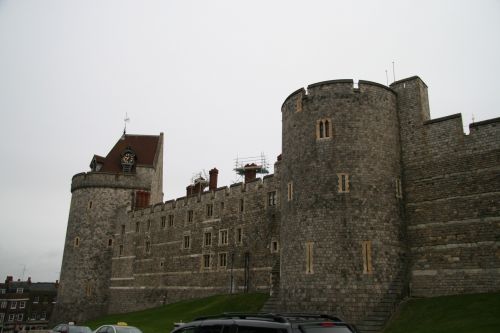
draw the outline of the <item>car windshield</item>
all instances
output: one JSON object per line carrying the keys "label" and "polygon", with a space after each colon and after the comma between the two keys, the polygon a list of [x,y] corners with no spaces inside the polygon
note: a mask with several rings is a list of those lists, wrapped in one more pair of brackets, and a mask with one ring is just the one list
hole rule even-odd
{"label": "car windshield", "polygon": [[119,333],[142,333],[140,330],[134,327],[128,326],[115,326],[116,332]]}
{"label": "car windshield", "polygon": [[301,327],[302,332],[307,333],[352,333],[352,331],[347,326],[340,324],[340,325],[329,323],[325,323],[327,324],[323,326],[322,324],[302,326]]}
{"label": "car windshield", "polygon": [[91,329],[89,327],[85,326],[77,326],[69,325],[69,332],[67,333],[92,333]]}

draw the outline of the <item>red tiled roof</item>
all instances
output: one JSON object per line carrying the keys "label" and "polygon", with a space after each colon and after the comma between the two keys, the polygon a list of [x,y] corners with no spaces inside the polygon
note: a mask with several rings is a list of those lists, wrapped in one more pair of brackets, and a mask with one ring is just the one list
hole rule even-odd
{"label": "red tiled roof", "polygon": [[122,136],[103,160],[99,161],[103,165],[99,172],[110,172],[114,173],[118,172],[122,172],[122,167],[120,162],[122,153],[129,147],[136,153],[136,165],[154,166],[155,158],[157,152],[160,139],[160,136],[140,135],[131,135],[127,134]]}

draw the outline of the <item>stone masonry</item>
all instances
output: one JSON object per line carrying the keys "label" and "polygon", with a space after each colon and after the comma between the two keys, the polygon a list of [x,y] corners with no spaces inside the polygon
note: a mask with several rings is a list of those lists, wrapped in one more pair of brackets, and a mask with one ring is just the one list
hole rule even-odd
{"label": "stone masonry", "polygon": [[[282,153],[275,164],[275,173],[260,179],[246,176],[246,182],[219,188],[211,177],[209,190],[203,182],[189,185],[186,197],[163,202],[162,181],[163,135],[151,137],[124,135],[106,158],[95,155],[89,172],[75,175],[72,184],[72,196],[55,321],[85,320],[109,313],[119,313],[148,308],[185,299],[217,294],[261,291],[272,293],[275,310],[333,313],[361,326],[363,331],[375,331],[377,326],[370,322],[376,312],[385,319],[391,312],[379,312],[383,307],[393,308],[404,296],[431,296],[500,290],[500,117],[470,125],[470,134],[464,134],[460,114],[431,120],[425,83],[418,76],[394,82],[390,87],[367,81],[338,80],[316,83],[292,93],[282,105]],[[131,172],[120,171],[120,158],[126,151],[136,151],[137,162]]]}

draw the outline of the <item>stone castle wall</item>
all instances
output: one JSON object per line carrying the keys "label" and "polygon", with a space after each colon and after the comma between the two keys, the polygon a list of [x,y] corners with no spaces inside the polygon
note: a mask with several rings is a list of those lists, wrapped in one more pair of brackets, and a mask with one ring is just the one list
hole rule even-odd
{"label": "stone castle wall", "polygon": [[[80,322],[107,314],[109,305],[111,269],[111,263],[115,246],[115,231],[118,225],[127,218],[127,211],[131,210],[134,205],[136,191],[146,191],[150,193],[152,200],[162,200],[161,168],[137,165],[133,174],[118,174],[99,172],[80,173],[73,177],[71,187],[72,197],[66,235],[57,304],[52,319],[53,323],[75,321]],[[160,152],[162,149],[162,141],[160,141]]]}
{"label": "stone castle wall", "polygon": [[[500,223],[500,117],[472,125],[468,136],[463,133],[461,116],[457,115],[431,120],[426,86],[417,76],[394,83],[389,87],[361,80],[356,87],[350,79],[320,82],[294,92],[283,103],[282,159],[275,164],[275,174],[249,182],[163,202],[162,183],[162,148],[153,168],[140,167],[132,174],[83,173],[73,177],[72,197],[61,276],[61,286],[56,310],[58,321],[85,320],[106,313],[119,313],[147,308],[184,299],[233,292],[256,291],[275,292],[282,310],[335,313],[356,324],[384,305],[395,304],[409,290],[415,297],[500,290],[500,256],[498,252]],[[153,205],[147,209],[133,210],[134,191],[150,191]],[[279,279],[269,278],[279,271]]]}
{"label": "stone castle wall", "polygon": [[114,237],[113,232],[119,213],[129,208],[133,191],[125,189],[103,188],[80,188],[73,191],[69,216],[69,222],[66,234],[65,247],[61,272],[61,282],[58,293],[58,300],[56,307],[59,321],[80,321],[106,314],[107,310],[109,283],[111,272],[109,265],[112,257]]}
{"label": "stone castle wall", "polygon": [[460,114],[429,120],[426,87],[419,78],[397,82],[392,86],[400,98],[400,114],[402,132],[408,142],[404,147],[404,191],[411,261],[411,293],[415,296],[430,296],[465,293],[495,291],[500,289],[500,256],[498,252],[500,223],[500,118],[470,125],[470,135],[464,135]]}
{"label": "stone castle wall", "polygon": [[[282,257],[281,296],[284,309],[288,311],[319,311],[335,313],[355,322],[378,304],[403,269],[404,243],[402,236],[401,201],[396,195],[396,181],[401,178],[400,144],[396,94],[386,87],[363,81],[355,88],[351,80],[338,80],[309,85],[307,93],[300,91],[288,98],[282,107],[283,123],[283,157],[281,190],[282,210]],[[330,137],[319,138],[317,133],[318,121],[324,119],[331,125]],[[340,174],[347,175],[348,190],[343,191],[339,188],[341,180]],[[287,187],[292,182],[294,198],[287,200]],[[308,269],[308,261],[312,261],[312,270]],[[368,245],[371,255],[365,252]]]}
{"label": "stone castle wall", "polygon": [[[110,312],[122,312],[145,308],[186,299],[224,293],[250,291],[268,292],[270,271],[278,256],[278,252],[273,253],[271,246],[273,241],[279,242],[278,226],[280,219],[279,201],[274,205],[269,205],[268,194],[277,191],[279,184],[278,177],[268,175],[263,181],[259,179],[249,183],[220,188],[215,191],[177,199],[142,210],[133,212],[118,225],[114,236],[118,240],[112,260],[112,272],[110,292]],[[248,252],[248,283],[245,282],[245,256]],[[210,255],[210,267],[204,267],[204,255]],[[221,267],[220,254],[226,254],[226,264]],[[211,235],[210,245],[206,245],[205,233]],[[221,232],[227,232],[227,243],[222,240]],[[190,245],[186,248],[184,242],[187,235],[190,239]],[[212,215],[208,214],[208,205],[212,205]],[[188,221],[189,211],[192,211],[192,221]],[[241,229],[241,242],[237,231]],[[120,244],[124,248],[120,255]]]}

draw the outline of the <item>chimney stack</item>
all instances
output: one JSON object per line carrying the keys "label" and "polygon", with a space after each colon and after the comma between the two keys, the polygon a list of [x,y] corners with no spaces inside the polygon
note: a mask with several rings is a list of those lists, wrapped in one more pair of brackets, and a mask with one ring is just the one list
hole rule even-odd
{"label": "chimney stack", "polygon": [[213,191],[217,188],[218,174],[218,170],[215,168],[214,168],[209,171],[209,191]]}
{"label": "chimney stack", "polygon": [[193,185],[188,185],[186,188],[186,196],[189,196],[193,194]]}
{"label": "chimney stack", "polygon": [[5,284],[7,284],[11,282],[13,282],[13,276],[7,276],[5,282]]}
{"label": "chimney stack", "polygon": [[28,284],[31,284],[32,283],[31,278],[32,277],[28,277],[28,281],[27,279]]}
{"label": "chimney stack", "polygon": [[245,183],[247,183],[255,179],[256,179],[256,175],[258,166],[254,163],[250,164],[246,164],[244,167]]}

